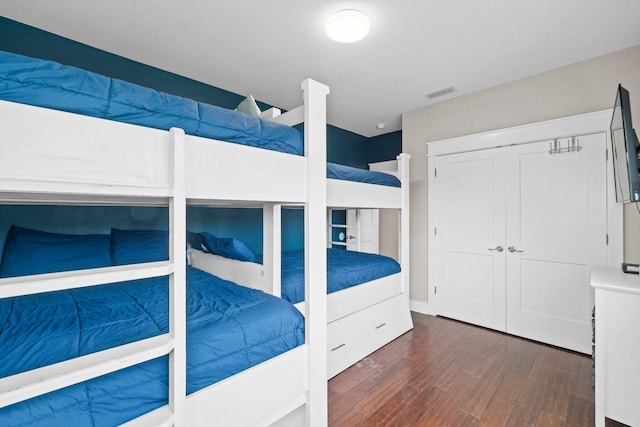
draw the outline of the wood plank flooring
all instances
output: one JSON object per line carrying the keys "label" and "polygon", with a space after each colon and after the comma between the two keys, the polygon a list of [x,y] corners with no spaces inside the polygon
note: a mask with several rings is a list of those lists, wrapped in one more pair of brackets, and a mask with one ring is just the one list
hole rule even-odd
{"label": "wood plank flooring", "polygon": [[561,426],[590,427],[594,425],[594,393],[592,387],[592,366],[590,357],[444,318],[423,315],[413,313],[414,329],[356,364],[329,381],[329,425],[334,427],[345,426]]}

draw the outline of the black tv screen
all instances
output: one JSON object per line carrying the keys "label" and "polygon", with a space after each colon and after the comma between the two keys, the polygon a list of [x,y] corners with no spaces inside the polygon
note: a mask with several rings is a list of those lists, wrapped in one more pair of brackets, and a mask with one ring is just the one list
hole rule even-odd
{"label": "black tv screen", "polygon": [[616,194],[616,201],[626,203],[640,201],[640,160],[639,155],[640,149],[637,135],[632,125],[632,121],[629,98],[629,92],[619,84],[610,128],[612,143],[613,160]]}

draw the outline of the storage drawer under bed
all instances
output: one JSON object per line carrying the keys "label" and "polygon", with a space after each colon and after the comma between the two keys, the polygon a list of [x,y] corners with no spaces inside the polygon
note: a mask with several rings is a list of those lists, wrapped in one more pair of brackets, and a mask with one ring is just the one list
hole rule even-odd
{"label": "storage drawer under bed", "polygon": [[347,316],[332,322],[328,324],[328,373],[329,379],[412,328],[412,322],[408,302],[404,293],[396,296]]}

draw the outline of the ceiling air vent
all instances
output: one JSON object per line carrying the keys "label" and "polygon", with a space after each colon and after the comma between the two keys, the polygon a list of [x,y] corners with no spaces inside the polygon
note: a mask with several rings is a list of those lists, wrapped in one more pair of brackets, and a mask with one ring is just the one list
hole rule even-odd
{"label": "ceiling air vent", "polygon": [[439,97],[452,93],[456,91],[455,87],[451,86],[446,88],[441,89],[425,94],[424,96],[429,99],[433,99]]}

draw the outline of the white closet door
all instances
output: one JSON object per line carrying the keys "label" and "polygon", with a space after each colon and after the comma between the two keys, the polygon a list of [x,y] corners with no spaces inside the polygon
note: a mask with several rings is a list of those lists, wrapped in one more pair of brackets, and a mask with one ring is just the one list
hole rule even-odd
{"label": "white closet door", "polygon": [[[591,311],[594,301],[594,293],[589,284],[589,265],[606,264],[606,168],[605,156],[606,135],[602,133],[577,138],[582,149],[576,152],[549,154],[549,141],[508,147],[506,164],[507,212],[506,268],[507,274],[507,332],[517,335],[587,353],[591,351]],[[566,146],[570,139],[560,140],[562,148]]]}
{"label": "white closet door", "polygon": [[358,218],[356,209],[346,209],[346,243],[347,250],[357,251],[359,238],[358,233]]}
{"label": "white closet door", "polygon": [[378,209],[348,209],[346,217],[347,243],[347,249],[355,251],[378,254],[379,252],[379,213]]}
{"label": "white closet door", "polygon": [[368,253],[379,254],[379,209],[358,209],[359,243],[359,251]]}
{"label": "white closet door", "polygon": [[504,254],[505,232],[505,204],[504,149],[493,149],[438,157],[436,167],[437,259],[436,285],[438,314],[502,331],[505,331],[505,258]]}

